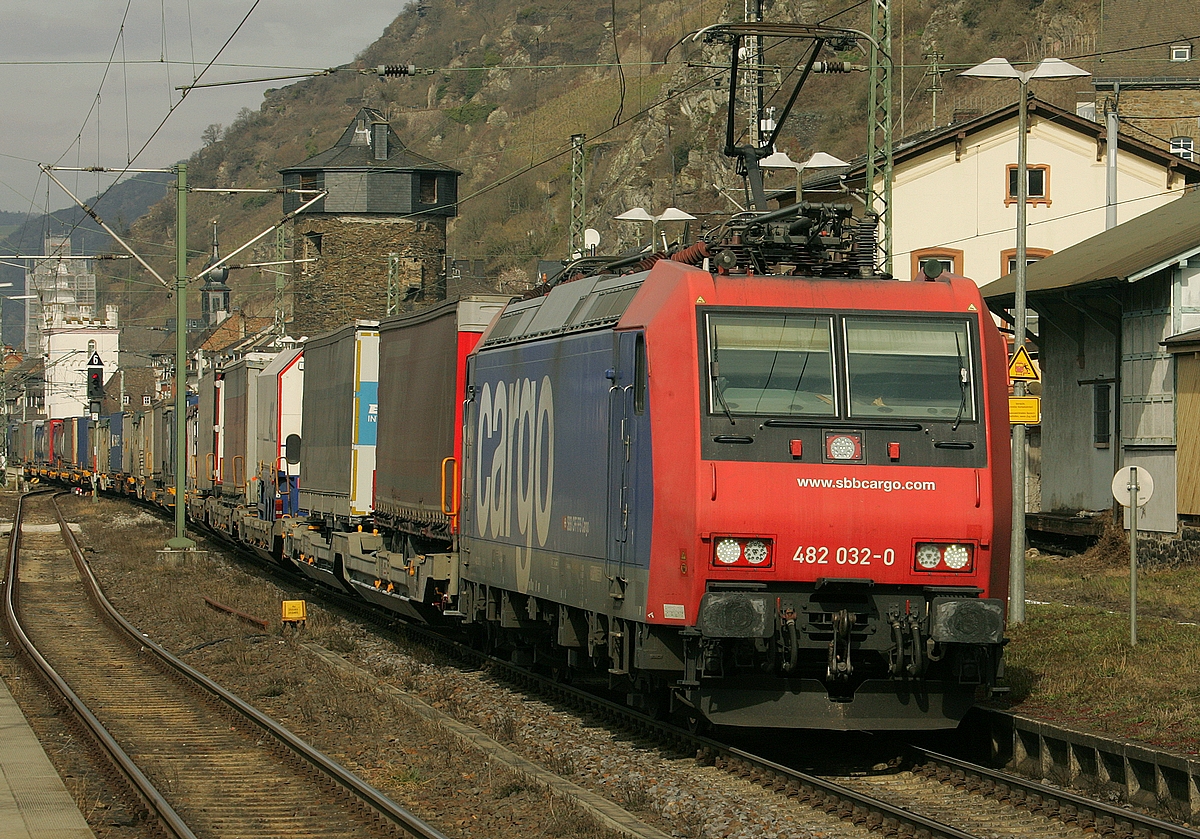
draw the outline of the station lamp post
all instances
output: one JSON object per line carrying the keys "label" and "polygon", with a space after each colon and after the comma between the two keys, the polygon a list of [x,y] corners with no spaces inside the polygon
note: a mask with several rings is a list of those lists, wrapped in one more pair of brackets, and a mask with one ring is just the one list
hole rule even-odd
{"label": "station lamp post", "polygon": [[[1091,75],[1086,71],[1057,58],[1046,58],[1030,71],[1019,71],[1005,58],[993,58],[960,73],[963,77],[1013,79],[1019,81],[1016,246],[1014,301],[1014,354],[1025,347],[1026,321],[1027,202],[1028,198],[1027,164],[1028,84],[1031,79],[1061,79]],[[1012,468],[1013,484],[1012,539],[1010,557],[1009,621],[1016,625],[1025,621],[1026,471],[1026,425],[1018,423],[1012,427]],[[1017,379],[1014,383],[1014,396],[1025,396],[1025,382]]]}
{"label": "station lamp post", "polygon": [[796,203],[800,203],[803,199],[803,178],[805,170],[850,167],[849,163],[825,152],[815,152],[807,161],[800,163],[791,160],[785,152],[777,151],[758,162],[761,168],[782,169],[794,169],[796,173]]}

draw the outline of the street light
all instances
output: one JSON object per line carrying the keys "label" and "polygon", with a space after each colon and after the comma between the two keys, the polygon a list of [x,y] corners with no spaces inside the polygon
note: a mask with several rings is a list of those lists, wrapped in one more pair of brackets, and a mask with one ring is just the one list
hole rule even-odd
{"label": "street light", "polygon": [[656,216],[651,214],[642,207],[635,207],[614,217],[614,220],[631,221],[638,222],[637,233],[640,246],[640,222],[647,221],[652,223],[651,244],[653,244],[656,237],[659,222],[668,221],[686,221],[695,220],[696,217],[674,207],[669,207],[662,213]]}
{"label": "street light", "polygon": [[[1025,347],[1026,325],[1026,270],[1027,200],[1028,196],[1027,161],[1028,83],[1032,78],[1061,79],[1091,75],[1087,71],[1056,58],[1046,58],[1030,71],[1018,71],[1005,58],[993,58],[961,73],[964,77],[1016,79],[1019,83],[1016,248],[1014,327],[1014,354]],[[1015,424],[1012,429],[1012,460],[1013,484],[1012,539],[1010,555],[1010,580],[1009,621],[1015,624],[1023,623],[1025,618],[1025,523],[1026,477],[1025,424]],[[1014,383],[1014,395],[1025,396],[1025,382],[1017,379]]]}
{"label": "street light", "polygon": [[848,167],[850,164],[830,154],[823,152],[816,152],[807,161],[800,163],[793,161],[783,151],[778,151],[760,161],[760,168],[779,168],[786,169],[791,168],[796,170],[796,204],[801,202],[803,195],[802,184],[805,169],[816,169]]}

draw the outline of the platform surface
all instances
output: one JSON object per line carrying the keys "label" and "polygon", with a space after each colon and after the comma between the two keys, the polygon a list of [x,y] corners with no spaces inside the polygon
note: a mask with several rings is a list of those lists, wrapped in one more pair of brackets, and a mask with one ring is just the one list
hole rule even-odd
{"label": "platform surface", "polygon": [[5,684],[0,679],[0,839],[95,839],[92,832]]}

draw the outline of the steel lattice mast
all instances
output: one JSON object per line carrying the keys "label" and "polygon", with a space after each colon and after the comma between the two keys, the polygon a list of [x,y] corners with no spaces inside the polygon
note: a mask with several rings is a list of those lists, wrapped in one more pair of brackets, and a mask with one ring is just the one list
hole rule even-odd
{"label": "steel lattice mast", "polygon": [[892,182],[894,158],[893,154],[891,24],[890,0],[872,0],[870,82],[868,109],[870,119],[865,177],[865,185],[869,198],[869,206],[879,215],[880,233],[877,267],[892,274]]}
{"label": "steel lattice mast", "polygon": [[568,252],[573,259],[576,254],[581,254],[584,248],[585,212],[585,161],[584,142],[587,136],[583,134],[571,135],[572,148],[571,169],[570,220]]}

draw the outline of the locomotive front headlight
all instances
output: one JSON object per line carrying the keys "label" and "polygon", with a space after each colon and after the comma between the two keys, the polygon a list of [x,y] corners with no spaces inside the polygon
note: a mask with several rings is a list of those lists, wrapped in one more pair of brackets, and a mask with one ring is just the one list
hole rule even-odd
{"label": "locomotive front headlight", "polygon": [[716,546],[716,557],[718,561],[724,564],[729,565],[736,563],[741,557],[742,551],[741,547],[737,540],[730,538],[726,538],[719,541]]}
{"label": "locomotive front headlight", "polygon": [[967,567],[970,562],[970,551],[968,546],[960,544],[953,544],[946,547],[943,554],[943,560],[946,566],[952,570],[958,571]]}
{"label": "locomotive front headlight", "polygon": [[746,543],[744,551],[745,559],[752,565],[760,565],[768,560],[768,550],[766,545],[763,541],[756,539],[752,539]]}
{"label": "locomotive front headlight", "polygon": [[937,545],[927,543],[917,545],[916,556],[916,560],[919,566],[927,570],[932,570],[938,566],[941,561],[942,556],[941,551]]}

